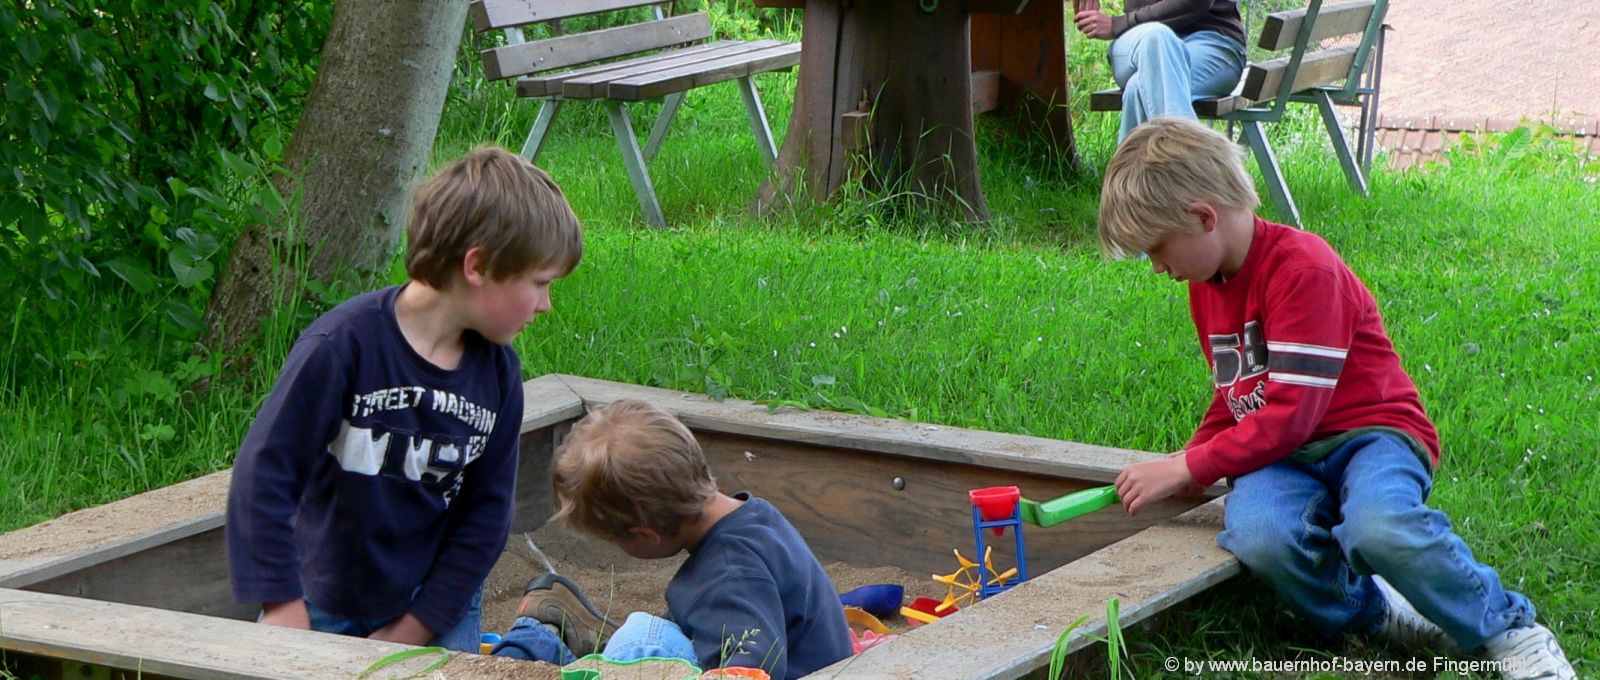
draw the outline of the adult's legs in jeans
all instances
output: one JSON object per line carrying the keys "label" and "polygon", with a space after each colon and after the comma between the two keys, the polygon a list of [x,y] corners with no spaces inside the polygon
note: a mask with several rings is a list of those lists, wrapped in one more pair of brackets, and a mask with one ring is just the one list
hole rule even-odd
{"label": "adult's legs in jeans", "polygon": [[1463,540],[1453,533],[1447,516],[1424,505],[1431,488],[1431,477],[1420,460],[1401,438],[1387,434],[1371,434],[1354,439],[1329,456],[1344,462],[1341,486],[1343,520],[1332,531],[1348,562],[1359,572],[1380,574],[1424,616],[1442,629],[1464,649],[1472,650],[1497,633],[1534,624],[1535,610],[1521,593],[1505,590],[1495,570],[1475,561]]}
{"label": "adult's legs in jeans", "polygon": [[1254,575],[1264,581],[1297,612],[1312,622],[1318,631],[1329,636],[1372,625],[1382,613],[1384,605],[1374,589],[1370,578],[1353,573],[1343,559],[1330,527],[1334,525],[1339,500],[1315,466],[1286,460],[1235,478],[1225,506],[1225,529],[1217,538],[1218,544],[1236,556]]}
{"label": "adult's legs in jeans", "polygon": [[1246,51],[1244,45],[1229,37],[1215,31],[1200,31],[1183,37],[1184,47],[1189,57],[1191,84],[1191,101],[1227,95],[1237,87],[1246,62]]}
{"label": "adult's legs in jeans", "polygon": [[1158,22],[1149,22],[1131,28],[1111,44],[1108,53],[1114,79],[1122,86],[1124,93],[1119,141],[1140,124],[1152,118],[1167,115],[1195,119],[1192,103],[1195,99],[1225,94],[1234,88],[1244,63],[1244,47],[1235,41],[1215,32],[1203,31],[1180,38],[1167,26]]}

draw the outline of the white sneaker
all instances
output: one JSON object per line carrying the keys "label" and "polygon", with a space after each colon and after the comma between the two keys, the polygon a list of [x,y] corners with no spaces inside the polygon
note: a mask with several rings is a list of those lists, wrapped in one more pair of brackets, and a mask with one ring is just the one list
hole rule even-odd
{"label": "white sneaker", "polygon": [[1485,657],[1498,663],[1501,676],[1507,680],[1577,680],[1577,675],[1551,631],[1544,626],[1537,625],[1512,629],[1491,638],[1484,643]]}
{"label": "white sneaker", "polygon": [[1387,606],[1384,620],[1378,631],[1380,637],[1409,651],[1426,649],[1450,652],[1461,652],[1460,647],[1438,626],[1419,613],[1409,601],[1380,576],[1374,575],[1373,579],[1384,599]]}

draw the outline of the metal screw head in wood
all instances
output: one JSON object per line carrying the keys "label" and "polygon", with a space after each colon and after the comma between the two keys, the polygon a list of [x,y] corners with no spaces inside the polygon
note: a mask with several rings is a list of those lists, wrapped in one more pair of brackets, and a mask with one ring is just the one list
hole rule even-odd
{"label": "metal screw head in wood", "polygon": [[905,480],[901,477],[894,477],[891,482],[892,487],[896,490],[904,490],[905,486]]}

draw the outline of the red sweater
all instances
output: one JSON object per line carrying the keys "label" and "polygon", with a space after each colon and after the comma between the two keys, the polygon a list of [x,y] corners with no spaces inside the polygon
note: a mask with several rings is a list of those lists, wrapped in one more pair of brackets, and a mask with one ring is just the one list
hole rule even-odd
{"label": "red sweater", "polygon": [[1403,369],[1369,290],[1323,239],[1314,234],[1256,218],[1250,250],[1241,269],[1225,282],[1191,281],[1189,287],[1191,313],[1202,349],[1211,364],[1216,395],[1199,427],[1185,448],[1187,464],[1197,483],[1207,486],[1220,478],[1251,472],[1300,452],[1304,458],[1316,459],[1332,448],[1317,443],[1354,430],[1381,428],[1404,434],[1433,467],[1438,465],[1440,439],[1422,407],[1417,389]]}

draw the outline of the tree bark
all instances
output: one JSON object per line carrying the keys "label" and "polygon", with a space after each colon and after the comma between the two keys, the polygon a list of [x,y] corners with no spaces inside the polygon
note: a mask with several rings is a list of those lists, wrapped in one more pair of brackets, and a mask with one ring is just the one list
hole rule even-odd
{"label": "tree bark", "polygon": [[243,231],[213,294],[206,314],[208,346],[231,356],[256,335],[262,321],[308,279],[331,285],[366,285],[390,263],[404,226],[408,190],[426,168],[437,131],[466,17],[467,0],[347,0],[338,4],[323,50],[315,84],[284,156],[287,174],[274,180],[275,187],[290,205],[290,213],[271,224],[251,224]]}

